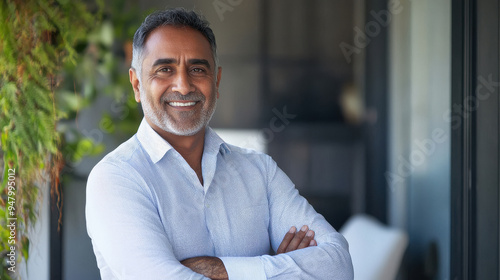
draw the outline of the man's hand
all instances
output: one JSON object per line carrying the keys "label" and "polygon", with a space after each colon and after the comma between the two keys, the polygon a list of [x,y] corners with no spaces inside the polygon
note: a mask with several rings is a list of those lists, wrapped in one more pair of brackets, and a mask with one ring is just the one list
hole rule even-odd
{"label": "man's hand", "polygon": [[195,272],[203,275],[211,279],[216,280],[227,280],[228,278],[227,272],[222,261],[216,257],[194,257],[182,261],[180,263],[189,268]]}
{"label": "man's hand", "polygon": [[282,242],[277,250],[277,254],[285,253],[299,249],[305,248],[311,246],[316,246],[317,244],[314,238],[315,233],[311,230],[309,230],[307,225],[304,225],[298,233],[297,230],[293,225],[291,228],[285,235]]}
{"label": "man's hand", "polygon": [[[228,279],[227,272],[222,261],[216,257],[194,257],[181,261],[181,263],[195,272],[214,280],[224,280]],[[317,244],[314,238],[315,232],[308,229],[308,226],[304,225],[298,233],[296,227],[292,226],[290,230],[285,235],[282,242],[277,250],[277,254],[285,253],[311,246],[316,246]]]}

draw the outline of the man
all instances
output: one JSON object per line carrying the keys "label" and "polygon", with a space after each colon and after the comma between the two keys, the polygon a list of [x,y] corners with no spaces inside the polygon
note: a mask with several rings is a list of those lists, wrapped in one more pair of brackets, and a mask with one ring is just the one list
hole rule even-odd
{"label": "man", "polygon": [[215,37],[207,22],[194,13],[179,8],[155,13],[147,17],[134,36],[132,66],[129,73],[136,100],[142,104],[144,118],[136,135],[118,147],[94,167],[88,179],[86,213],[88,231],[103,279],[352,279],[353,275],[347,242],[300,196],[292,183],[269,156],[224,143],[207,125],[215,110],[222,68],[217,66]]}

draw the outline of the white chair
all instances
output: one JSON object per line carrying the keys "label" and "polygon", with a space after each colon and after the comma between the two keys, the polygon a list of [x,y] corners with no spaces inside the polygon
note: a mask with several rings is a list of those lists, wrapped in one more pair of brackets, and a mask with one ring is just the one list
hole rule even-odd
{"label": "white chair", "polygon": [[350,218],[339,232],[347,239],[354,269],[354,279],[359,280],[390,280],[395,279],[399,269],[403,255],[408,244],[408,236],[404,231],[386,226],[381,223],[374,218],[363,214],[359,214]]}

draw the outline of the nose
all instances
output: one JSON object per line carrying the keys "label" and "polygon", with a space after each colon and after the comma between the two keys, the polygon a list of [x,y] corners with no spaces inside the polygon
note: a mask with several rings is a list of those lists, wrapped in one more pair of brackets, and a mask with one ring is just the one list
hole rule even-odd
{"label": "nose", "polygon": [[172,90],[178,92],[183,95],[186,95],[194,91],[194,86],[191,79],[190,75],[185,71],[178,71],[175,76],[173,81]]}

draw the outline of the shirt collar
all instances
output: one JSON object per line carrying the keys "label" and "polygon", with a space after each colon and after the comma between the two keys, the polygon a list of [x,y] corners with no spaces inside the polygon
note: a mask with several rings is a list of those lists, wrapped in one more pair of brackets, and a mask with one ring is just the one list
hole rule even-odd
{"label": "shirt collar", "polygon": [[230,154],[231,150],[227,143],[224,142],[220,137],[212,128],[208,127],[206,129],[205,136],[205,140],[204,153],[218,153],[220,152],[224,154],[229,152]]}
{"label": "shirt collar", "polygon": [[158,134],[148,123],[144,117],[139,127],[137,134],[138,139],[142,146],[149,155],[153,163],[157,163],[169,150],[173,149],[171,145]]}
{"label": "shirt collar", "polygon": [[[142,146],[148,154],[153,162],[153,163],[157,163],[169,150],[173,150],[173,147],[155,131],[148,123],[144,117],[138,129],[137,135],[138,139]],[[205,135],[204,154],[217,154],[219,151],[223,153],[230,153],[231,151],[230,147],[209,127],[207,127]]]}

